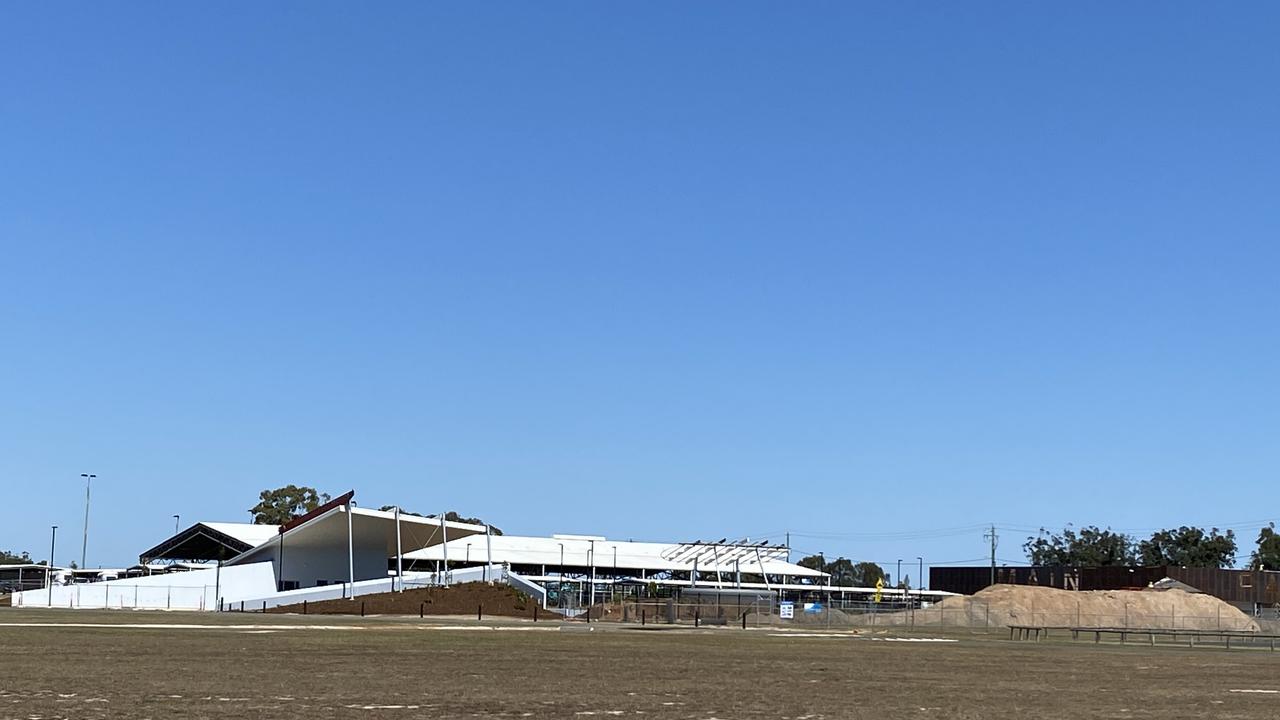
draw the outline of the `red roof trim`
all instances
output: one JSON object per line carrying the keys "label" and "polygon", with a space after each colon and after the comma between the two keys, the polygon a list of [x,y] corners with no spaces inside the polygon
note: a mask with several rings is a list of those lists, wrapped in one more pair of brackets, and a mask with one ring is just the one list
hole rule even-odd
{"label": "red roof trim", "polygon": [[352,500],[355,494],[352,490],[302,515],[296,517],[280,526],[279,531],[281,535],[290,530],[335,508],[348,503]]}

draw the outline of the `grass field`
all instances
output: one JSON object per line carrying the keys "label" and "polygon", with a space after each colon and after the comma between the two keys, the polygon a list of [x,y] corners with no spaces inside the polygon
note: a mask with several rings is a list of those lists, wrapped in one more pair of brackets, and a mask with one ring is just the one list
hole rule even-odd
{"label": "grass field", "polygon": [[110,612],[4,609],[0,611],[0,718],[409,718],[413,717],[550,718],[628,717],[709,719],[764,718],[1133,718],[1156,717],[1272,718],[1280,711],[1280,657],[1261,651],[1010,642],[995,636],[951,635],[945,643],[872,640],[865,636],[810,637],[766,630],[639,630],[606,625],[566,628],[547,623],[453,621],[232,614]]}

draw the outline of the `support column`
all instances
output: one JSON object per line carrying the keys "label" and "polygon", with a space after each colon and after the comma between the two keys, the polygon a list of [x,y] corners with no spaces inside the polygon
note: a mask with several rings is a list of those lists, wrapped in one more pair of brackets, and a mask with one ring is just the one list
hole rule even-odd
{"label": "support column", "polygon": [[398,505],[395,512],[396,525],[397,561],[397,581],[399,585],[399,592],[404,592],[403,567],[403,557],[401,527],[401,521],[400,519],[401,511]]}
{"label": "support column", "polygon": [[443,563],[443,575],[440,581],[442,585],[448,587],[448,577],[449,573],[448,562],[448,551],[447,524],[445,518],[446,513],[442,513],[440,516],[442,539]]}
{"label": "support column", "polygon": [[349,571],[349,578],[351,597],[353,599],[355,594],[354,583],[354,546],[352,509],[352,505],[349,501],[345,508],[348,520],[348,549]]}
{"label": "support column", "polygon": [[486,550],[487,554],[486,567],[484,574],[484,579],[488,582],[492,582],[492,565],[491,528],[486,524]]}
{"label": "support column", "polygon": [[755,553],[760,571],[767,590],[771,590],[768,575],[765,569],[758,545],[755,549]]}

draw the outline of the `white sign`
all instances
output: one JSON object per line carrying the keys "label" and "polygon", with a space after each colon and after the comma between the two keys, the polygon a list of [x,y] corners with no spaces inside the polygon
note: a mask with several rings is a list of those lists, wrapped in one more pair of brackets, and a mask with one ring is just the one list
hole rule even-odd
{"label": "white sign", "polygon": [[780,616],[781,619],[794,619],[794,602],[781,602],[779,606]]}

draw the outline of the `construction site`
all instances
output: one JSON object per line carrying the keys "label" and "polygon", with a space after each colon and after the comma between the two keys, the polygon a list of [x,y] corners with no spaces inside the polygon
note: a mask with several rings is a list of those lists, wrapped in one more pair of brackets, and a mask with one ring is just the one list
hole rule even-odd
{"label": "construction site", "polygon": [[[486,525],[360,508],[352,491],[276,527],[202,520],[140,551],[138,566],[89,572],[27,564],[0,568],[12,591],[0,597],[0,718],[251,717],[294,719],[321,716],[401,717],[413,715],[492,717],[827,718],[897,714],[1010,719],[1058,714],[1067,688],[1073,717],[1263,716],[1274,702],[1280,623],[1263,610],[1276,581],[1270,572],[1168,568],[936,568],[931,588],[837,585],[826,572],[792,562],[789,547],[748,540],[633,542],[593,535],[499,536]],[[835,711],[849,702],[851,686],[858,688],[857,711]]]}

